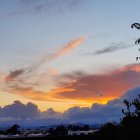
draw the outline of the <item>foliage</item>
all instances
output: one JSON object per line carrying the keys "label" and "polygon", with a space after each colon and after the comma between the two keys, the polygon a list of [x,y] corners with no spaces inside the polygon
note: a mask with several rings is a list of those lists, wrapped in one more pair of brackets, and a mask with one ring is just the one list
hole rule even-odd
{"label": "foliage", "polygon": [[[122,112],[124,115],[123,119],[122,119],[120,124],[123,128],[127,129],[131,130],[129,129],[133,130],[140,129],[140,96],[139,94],[137,99],[136,97],[132,102],[127,101],[125,98],[124,103],[126,105],[127,109],[126,111],[122,110]],[[132,109],[130,108],[135,108],[133,109],[135,110],[131,111]]]}
{"label": "foliage", "polygon": [[17,124],[16,124],[12,126],[5,132],[8,134],[19,134],[20,132],[19,128],[21,127]]}
{"label": "foliage", "polygon": [[109,122],[103,125],[102,126],[100,130],[100,135],[104,136],[105,137],[109,136],[114,137],[115,137],[118,131],[118,127],[116,123],[114,122]]}
{"label": "foliage", "polygon": [[84,131],[88,131],[90,129],[89,125],[84,125],[83,128]]}
{"label": "foliage", "polygon": [[67,129],[62,125],[61,126],[57,126],[55,130],[55,135],[67,135],[68,133]]}
{"label": "foliage", "polygon": [[62,125],[59,125],[61,126],[57,126],[54,130],[54,128],[49,128],[48,133],[51,135],[62,135],[60,136],[64,135],[63,136],[68,134],[68,130],[76,131],[79,130],[83,131],[82,130],[84,131],[88,131],[90,129],[89,125],[77,126],[79,125],[69,125],[66,127]]}
{"label": "foliage", "polygon": [[[138,31],[140,28],[140,23],[133,23],[131,26],[131,28],[136,28]],[[135,42],[135,44],[140,44],[140,38],[138,38]],[[136,57],[136,61],[138,61],[139,58],[140,60],[140,57]],[[140,51],[140,48],[137,50]]]}
{"label": "foliage", "polygon": [[54,128],[50,128],[48,131],[50,135],[62,135],[60,136],[64,135],[63,136],[68,134],[68,132],[66,128],[62,125],[59,125],[61,126],[57,126],[54,130]]}
{"label": "foliage", "polygon": [[70,125],[67,127],[69,131],[70,130],[75,131],[79,130],[88,131],[90,129],[89,125],[85,125],[82,127],[83,126],[74,125]]}
{"label": "foliage", "polygon": [[[102,126],[99,132],[99,135],[104,136],[120,136],[125,137],[126,135],[131,136],[140,136],[140,93],[137,98],[136,98],[131,102],[129,102],[126,98],[123,102],[126,107],[126,110],[122,109],[122,114],[123,112],[124,117],[121,119],[120,124],[117,125],[113,123],[107,123]],[[135,29],[140,30],[140,23],[133,23],[131,26],[131,28],[137,28]],[[138,38],[135,42],[135,44],[140,44],[140,38]],[[136,57],[136,62],[139,58],[140,60],[140,57]],[[140,49],[139,50],[140,52]]]}
{"label": "foliage", "polygon": [[98,133],[100,136],[107,137],[111,137],[115,138],[117,137],[121,138],[121,137],[125,138],[126,136],[129,137],[140,136],[140,96],[139,94],[137,98],[136,98],[131,102],[129,102],[126,98],[123,102],[126,107],[126,110],[122,109],[122,112],[124,116],[123,117],[120,122],[120,124],[112,123],[110,122],[103,125]]}

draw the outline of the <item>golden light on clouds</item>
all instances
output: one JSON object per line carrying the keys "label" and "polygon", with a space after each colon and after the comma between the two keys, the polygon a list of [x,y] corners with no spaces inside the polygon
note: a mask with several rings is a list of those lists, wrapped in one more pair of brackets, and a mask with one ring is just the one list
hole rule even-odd
{"label": "golden light on clouds", "polygon": [[[131,88],[139,85],[140,81],[140,65],[129,65],[123,67],[104,74],[93,74],[77,73],[73,73],[62,75],[64,74],[54,75],[57,77],[54,77],[56,83],[57,83],[53,88],[49,89],[41,88],[38,91],[38,85],[32,85],[34,84],[29,85],[18,81],[12,81],[5,84],[3,91],[7,91],[9,93],[22,97],[29,100],[32,100],[39,103],[43,102],[47,102],[50,105],[61,111],[65,108],[67,108],[70,106],[77,105],[81,106],[86,105],[84,106],[89,106],[93,103],[99,103],[104,104],[108,102],[108,101],[118,97],[124,94],[127,90]],[[58,107],[59,102],[61,105]],[[42,77],[40,77],[40,81],[41,81]],[[45,81],[45,79],[42,80]]]}
{"label": "golden light on clouds", "polygon": [[[63,47],[56,49],[52,54],[47,54],[39,61],[34,64],[24,68],[14,70],[9,72],[9,74],[0,74],[1,91],[7,92],[14,95],[22,97],[24,101],[24,99],[31,100],[33,103],[34,101],[42,106],[41,108],[45,108],[46,104],[43,105],[44,102],[47,102],[50,106],[62,111],[70,107],[75,105],[84,106],[89,106],[93,103],[97,103],[104,104],[113,99],[122,95],[126,91],[131,88],[139,85],[140,81],[140,65],[134,64],[129,65],[110,71],[100,74],[88,73],[80,72],[82,71],[67,73],[65,74],[61,73],[56,69],[48,66],[48,62],[52,61],[70,52],[74,49],[78,47],[79,45],[85,41],[86,37],[80,37],[67,43]],[[44,65],[47,64],[48,70],[43,71],[41,66]],[[57,107],[60,103],[61,101],[61,106]],[[43,73],[39,73],[42,70]]]}

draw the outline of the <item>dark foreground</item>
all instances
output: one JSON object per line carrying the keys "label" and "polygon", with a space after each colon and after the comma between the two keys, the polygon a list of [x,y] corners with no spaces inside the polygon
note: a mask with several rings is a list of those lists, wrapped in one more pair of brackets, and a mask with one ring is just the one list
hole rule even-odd
{"label": "dark foreground", "polygon": [[[118,136],[114,137],[113,135],[113,137],[109,136],[110,137],[106,136],[108,137],[104,136],[97,136],[91,135],[71,136],[54,136],[38,137],[32,137],[16,138],[7,138],[4,140],[107,140],[105,139],[110,140],[122,140],[120,139],[127,140],[136,140],[140,138],[139,136],[139,138],[136,136],[131,136],[128,134],[129,135],[122,136]],[[5,139],[0,139],[3,140]]]}

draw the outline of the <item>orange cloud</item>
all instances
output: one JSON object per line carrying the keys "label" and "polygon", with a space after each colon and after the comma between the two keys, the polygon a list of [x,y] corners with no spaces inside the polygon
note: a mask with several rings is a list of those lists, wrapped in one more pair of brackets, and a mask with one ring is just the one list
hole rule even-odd
{"label": "orange cloud", "polygon": [[84,42],[86,38],[85,37],[82,37],[78,38],[74,40],[71,41],[62,48],[59,50],[58,51],[58,55],[63,55],[70,52],[72,50],[76,48],[82,43]]}
{"label": "orange cloud", "polygon": [[[23,68],[17,69],[11,71],[7,74],[3,73],[0,73],[0,87],[1,91],[5,92],[5,91],[12,94],[23,97],[27,99],[38,101],[47,101],[52,103],[57,104],[57,102],[63,102],[65,108],[65,105],[70,106],[67,104],[74,101],[70,101],[69,99],[69,103],[68,103],[66,99],[64,100],[60,98],[56,98],[52,96],[52,90],[51,92],[47,92],[52,88],[55,87],[57,82],[55,81],[59,81],[58,74],[59,76],[59,72],[55,69],[47,65],[47,68],[45,64],[48,64],[48,62],[52,61],[62,56],[71,52],[75,49],[82,43],[84,42],[86,38],[84,37],[80,37],[78,38],[73,40],[69,42],[63,46],[59,48],[54,50],[52,53],[48,54],[48,53],[40,60],[30,65]],[[56,93],[61,92],[69,92],[75,90],[73,89],[65,89],[62,88]],[[45,66],[46,70],[45,68],[43,72],[42,66]],[[64,81],[67,82],[69,81]]]}
{"label": "orange cloud", "polygon": [[84,37],[80,37],[76,39],[69,42],[64,46],[58,49],[52,53],[50,54],[48,54],[43,58],[42,59],[38,64],[37,66],[44,63],[49,62],[57,58],[66,54],[70,52],[74,49],[78,47],[80,44],[84,42],[86,38]]}
{"label": "orange cloud", "polygon": [[59,99],[55,100],[57,99],[51,97],[47,92],[34,89],[33,87],[22,87],[18,85],[14,86],[10,86],[4,91],[6,91],[13,94],[21,96],[25,98],[39,101],[47,101],[60,102],[60,101]]}
{"label": "orange cloud", "polygon": [[76,79],[74,82],[66,84],[67,83],[61,83],[61,86],[58,88],[52,90],[52,96],[54,96],[56,98],[70,99],[81,100],[86,100],[94,102],[96,100],[100,101],[104,103],[108,101],[107,100],[113,99],[122,95],[124,92],[133,87],[138,86],[140,85],[140,65],[133,64],[135,65],[129,65],[122,68],[118,69],[106,74],[100,74],[96,75],[94,74],[90,74],[76,73],[78,74],[74,73],[67,75],[62,76],[64,80],[65,78],[70,78],[72,82],[72,80]]}
{"label": "orange cloud", "polygon": [[130,70],[140,72],[140,65],[136,64],[131,64],[126,67],[124,67],[120,70],[127,71],[125,70]]}
{"label": "orange cloud", "polygon": [[[52,89],[48,90],[41,89],[39,90],[35,90],[39,88],[33,85],[28,85],[28,83],[23,83],[19,81],[10,81],[13,83],[7,83],[7,86],[5,86],[6,91],[7,91],[14,94],[22,96],[26,98],[35,100],[44,101],[55,101],[53,102],[60,101],[76,101],[79,103],[84,101],[85,104],[94,103],[100,103],[104,104],[108,101],[124,94],[124,92],[131,88],[135,87],[140,85],[140,65],[138,64],[131,64],[133,65],[128,65],[110,72],[103,74],[86,74],[81,72],[77,72],[69,74],[61,75],[54,77],[55,79],[56,77],[57,86]],[[72,48],[74,47],[76,46],[72,46]]]}

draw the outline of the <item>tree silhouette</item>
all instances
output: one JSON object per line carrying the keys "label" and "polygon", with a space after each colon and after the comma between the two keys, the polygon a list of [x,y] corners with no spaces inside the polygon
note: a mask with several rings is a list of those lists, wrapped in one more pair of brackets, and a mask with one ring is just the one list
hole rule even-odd
{"label": "tree silhouette", "polygon": [[[139,30],[140,28],[140,23],[133,23],[131,26],[131,28],[135,28]],[[140,44],[140,38],[138,38],[135,42],[136,45]],[[138,61],[139,58],[140,60],[140,57],[136,57],[136,61]],[[137,50],[140,51],[140,48]]]}
{"label": "tree silhouette", "polygon": [[55,130],[55,135],[62,135],[63,136],[68,134],[68,132],[66,128],[62,125],[61,126],[57,126]]}
{"label": "tree silhouette", "polygon": [[90,129],[89,125],[84,125],[83,128],[84,131],[88,131]]}
{"label": "tree silhouette", "polygon": [[73,130],[73,125],[68,125],[67,129],[68,127],[68,130]]}
{"label": "tree silhouette", "polygon": [[100,129],[100,130],[97,134],[102,138],[106,138],[104,137],[111,138],[115,138],[117,137],[119,139],[123,139],[121,138],[126,139],[133,138],[134,140],[134,137],[140,137],[140,95],[138,95],[138,97],[134,99],[134,100],[130,102],[129,102],[126,98],[123,102],[126,108],[127,109],[122,109],[123,117],[120,121],[120,123],[118,124],[110,122],[103,125],[102,126]]}
{"label": "tree silhouette", "polygon": [[76,125],[70,125],[66,128],[68,128],[68,130],[72,130],[75,131],[79,130],[88,129],[90,127],[88,125],[84,125],[83,127]]}
{"label": "tree silhouette", "polygon": [[129,101],[125,99],[124,102],[125,106],[126,104],[127,109],[126,112],[123,108],[122,112],[124,115],[123,119],[121,120],[120,125],[124,128],[130,130],[140,130],[140,96],[139,94],[137,98],[136,98],[131,102],[129,102]]}
{"label": "tree silhouette", "polygon": [[118,127],[116,123],[114,122],[109,122],[103,125],[102,126],[100,130],[100,134],[105,137],[115,137],[118,131]]}
{"label": "tree silhouette", "polygon": [[[104,138],[106,135],[109,139],[111,137],[119,139],[134,139],[140,137],[140,93],[137,98],[136,98],[132,101],[131,102],[126,99],[123,102],[126,107],[126,109],[122,109],[122,111],[123,115],[124,115],[122,119],[121,119],[119,124],[111,123],[111,122],[104,124],[96,134],[102,138]],[[131,26],[131,28],[135,28],[139,30],[140,28],[140,23],[133,23]],[[140,44],[140,38],[138,38],[135,42],[135,44]],[[139,58],[140,60],[140,57],[136,57],[136,60],[137,62]],[[140,47],[139,50],[140,52]]]}
{"label": "tree silhouette", "polygon": [[131,28],[135,28],[139,30],[140,28],[140,24],[138,23],[133,23],[131,26]]}
{"label": "tree silhouette", "polygon": [[5,132],[8,134],[19,134],[20,132],[19,128],[21,127],[17,124],[16,124],[12,126]]}
{"label": "tree silhouette", "polygon": [[54,135],[55,133],[54,129],[53,128],[49,128],[48,132],[50,135]]}

